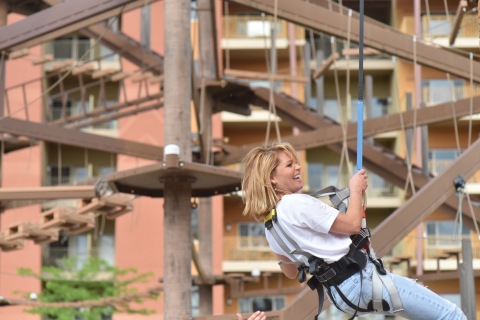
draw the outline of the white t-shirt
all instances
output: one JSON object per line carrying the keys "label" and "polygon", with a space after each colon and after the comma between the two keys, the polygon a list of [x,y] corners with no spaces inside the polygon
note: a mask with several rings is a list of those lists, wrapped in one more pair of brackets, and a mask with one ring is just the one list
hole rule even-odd
{"label": "white t-shirt", "polygon": [[[296,242],[301,249],[308,252],[313,255],[324,259],[328,264],[337,261],[348,252],[351,241],[350,237],[345,234],[328,233],[339,212],[337,209],[329,206],[317,198],[304,194],[291,194],[283,196],[277,205],[276,209],[278,222],[288,236]],[[271,234],[266,229],[266,237],[272,251],[280,255],[289,256],[284,251],[277,243]],[[295,257],[306,264],[309,264],[305,256],[296,254]],[[284,240],[285,244],[290,247],[289,242]],[[294,250],[293,245],[290,249]]]}

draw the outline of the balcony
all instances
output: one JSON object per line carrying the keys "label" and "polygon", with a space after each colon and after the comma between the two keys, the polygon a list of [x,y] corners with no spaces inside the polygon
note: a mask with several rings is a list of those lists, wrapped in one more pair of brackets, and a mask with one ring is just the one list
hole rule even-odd
{"label": "balcony", "polygon": [[[452,14],[447,17],[446,15],[424,15],[421,20],[422,26],[422,36],[424,41],[446,47],[450,47],[449,42],[450,32],[454,24],[455,15]],[[456,40],[453,47],[460,48],[478,48],[478,33],[479,35],[478,19],[477,15],[470,14],[463,17]],[[402,19],[400,30],[406,33],[413,35],[414,33],[414,16],[407,16]]]}
{"label": "balcony", "polygon": [[[271,16],[223,16],[223,30],[222,49],[264,49],[270,47],[272,30],[275,30],[276,37],[275,42],[277,49],[283,49],[288,48],[289,44],[288,38],[288,22],[284,20],[276,20]],[[301,46],[305,44],[305,37],[303,28],[295,26],[295,46]]]}
{"label": "balcony", "polygon": [[94,41],[86,37],[72,36],[70,37],[60,38],[47,43],[44,48],[44,54],[53,57],[53,61],[45,64],[45,71],[55,71],[60,62],[71,62],[71,64],[80,62],[83,64],[89,64],[92,71],[100,70],[113,69],[119,71],[121,68],[119,56],[104,46],[96,45]]}
{"label": "balcony", "polygon": [[277,272],[279,271],[277,263],[276,255],[271,251],[267,242],[265,236],[247,236],[241,237],[239,236],[223,237],[223,272],[250,272],[252,268],[252,263],[254,263],[256,268],[263,272],[264,271]]}
{"label": "balcony", "polygon": [[84,264],[90,257],[94,257],[102,259],[106,261],[113,266],[114,262],[114,248],[110,247],[104,246],[100,248],[92,248],[82,247],[78,248],[74,247],[60,247],[44,246],[42,252],[42,266],[61,266],[62,260],[66,258],[76,257],[77,268],[81,269]]}
{"label": "balcony", "polygon": [[[407,274],[406,265],[391,265],[390,261],[395,261],[395,257],[408,257],[410,260],[410,266],[417,266],[416,251],[418,246],[422,246],[423,258],[423,268],[425,272],[438,271],[450,271],[457,270],[457,260],[453,254],[447,258],[447,253],[455,253],[460,255],[459,261],[462,262],[461,251],[462,236],[457,236],[453,234],[452,235],[426,236],[419,238],[412,236],[408,236],[396,245],[389,255],[384,256],[384,261],[388,268],[394,268],[395,272]],[[472,250],[473,268],[476,270],[480,269],[480,241],[476,235],[463,235],[463,237],[470,238],[472,245]]]}

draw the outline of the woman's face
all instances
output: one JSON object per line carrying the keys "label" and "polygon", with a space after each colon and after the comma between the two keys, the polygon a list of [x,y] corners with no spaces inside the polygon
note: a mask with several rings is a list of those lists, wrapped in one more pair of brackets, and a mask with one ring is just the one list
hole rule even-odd
{"label": "woman's face", "polygon": [[290,194],[295,193],[299,191],[303,188],[303,185],[300,174],[300,165],[289,153],[285,151],[280,151],[278,157],[279,155],[279,164],[273,172],[271,177],[271,181],[276,191],[282,194]]}

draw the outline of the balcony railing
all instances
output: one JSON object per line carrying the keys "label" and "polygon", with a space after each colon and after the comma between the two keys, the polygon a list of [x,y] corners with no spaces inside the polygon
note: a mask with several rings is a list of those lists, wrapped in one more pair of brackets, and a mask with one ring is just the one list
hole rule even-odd
{"label": "balcony railing", "polygon": [[[462,235],[453,235],[431,236],[426,237],[422,236],[420,239],[413,236],[408,236],[399,243],[394,248],[387,256],[408,256],[412,258],[412,261],[415,261],[417,246],[418,248],[419,242],[423,249],[423,260],[436,260],[439,255],[445,254],[445,252],[457,250],[461,252],[462,240]],[[472,234],[463,236],[471,240],[472,246],[472,258],[476,260],[480,259],[480,240]]]}
{"label": "balcony railing", "polygon": [[103,248],[57,248],[48,246],[44,246],[42,252],[42,266],[61,266],[62,260],[66,258],[76,257],[77,267],[80,269],[83,265],[90,257],[94,257],[102,259],[112,264],[114,263],[114,249],[105,247]]}
{"label": "balcony railing", "polygon": [[[277,37],[285,39],[288,38],[288,22],[284,20],[279,20],[275,21],[273,16],[260,16],[223,16],[223,36],[227,39],[244,39],[248,38],[252,39],[259,38],[269,38],[271,35],[271,29],[274,28]],[[295,27],[295,39],[304,39],[304,29],[299,27]]]}
{"label": "balcony railing", "polygon": [[[454,23],[455,15],[451,14],[448,19],[446,15],[429,15],[431,16],[424,15],[422,18],[422,35],[424,40],[432,40],[436,38],[446,38],[450,36],[450,31]],[[478,38],[478,17],[475,15],[465,15],[462,20],[457,37],[468,38]],[[400,27],[401,31],[412,35],[415,33],[414,26],[414,16],[403,17]]]}
{"label": "balcony railing", "polygon": [[[450,159],[446,160],[433,159],[429,161],[429,169],[432,174],[435,175],[442,173],[446,168],[452,164],[455,160]],[[478,174],[472,176],[467,182],[467,184],[470,183],[480,183],[480,173],[476,173]]]}
{"label": "balcony railing", "polygon": [[223,252],[224,260],[229,261],[271,260],[275,260],[276,256],[270,249],[266,240],[264,236],[258,236],[242,237],[224,237],[223,241],[224,245]]}
{"label": "balcony railing", "polygon": [[[455,20],[455,16],[456,15],[452,14],[447,17],[446,15],[425,15],[422,17],[423,35],[424,39],[432,39],[440,37],[449,37]],[[465,15],[462,20],[457,37],[478,38],[478,19],[477,15]]]}
{"label": "balcony railing", "polygon": [[[265,239],[261,240],[257,237],[224,237],[223,261],[277,261],[276,255],[270,249],[266,243]],[[423,248],[423,260],[426,265],[435,266],[438,257],[446,252],[461,252],[461,236],[456,236],[453,235],[449,236],[421,237],[420,244]],[[416,265],[416,251],[419,244],[416,237],[409,237],[403,239],[389,254],[385,255],[384,260],[388,267],[392,257],[400,256],[405,257],[410,257],[410,262],[412,266]],[[466,236],[471,238],[472,248],[472,256],[474,260],[480,260],[480,241],[472,236]],[[242,246],[246,244],[257,244],[252,246]]]}

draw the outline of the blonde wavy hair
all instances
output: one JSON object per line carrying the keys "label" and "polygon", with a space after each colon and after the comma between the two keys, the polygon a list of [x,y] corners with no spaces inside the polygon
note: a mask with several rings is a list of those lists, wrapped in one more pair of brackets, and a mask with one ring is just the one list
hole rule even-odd
{"label": "blonde wavy hair", "polygon": [[245,156],[242,162],[244,169],[244,173],[242,179],[242,187],[243,193],[242,197],[244,205],[243,215],[249,215],[258,221],[263,221],[264,217],[274,208],[280,199],[280,195],[276,193],[275,189],[271,182],[271,178],[273,173],[279,164],[279,153],[283,151],[289,153],[292,158],[298,162],[298,156],[291,144],[284,142],[261,146],[253,149]]}

